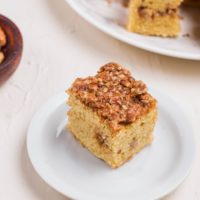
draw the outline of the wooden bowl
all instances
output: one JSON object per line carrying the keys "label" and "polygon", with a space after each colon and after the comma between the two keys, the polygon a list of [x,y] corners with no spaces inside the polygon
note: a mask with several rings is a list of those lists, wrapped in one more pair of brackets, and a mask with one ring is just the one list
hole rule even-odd
{"label": "wooden bowl", "polygon": [[5,32],[7,41],[6,45],[1,48],[1,51],[3,51],[5,57],[3,61],[0,65],[0,85],[2,85],[14,72],[17,68],[20,62],[23,48],[23,43],[22,36],[18,28],[11,20],[6,17],[2,15],[0,15],[0,26],[4,32]]}

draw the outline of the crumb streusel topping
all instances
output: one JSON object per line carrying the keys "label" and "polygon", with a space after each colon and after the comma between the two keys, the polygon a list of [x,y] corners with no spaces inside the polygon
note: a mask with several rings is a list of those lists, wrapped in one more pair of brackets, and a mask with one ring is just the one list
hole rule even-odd
{"label": "crumb streusel topping", "polygon": [[77,78],[68,92],[75,95],[83,104],[91,108],[96,112],[98,116],[107,121],[110,126],[114,131],[118,131],[124,125],[130,124],[136,120],[140,116],[148,112],[150,108],[156,105],[156,100],[147,92],[147,88],[145,84],[141,81],[135,80],[131,75],[129,71],[118,64],[114,63],[108,63],[100,68],[96,76],[90,76],[86,78]]}

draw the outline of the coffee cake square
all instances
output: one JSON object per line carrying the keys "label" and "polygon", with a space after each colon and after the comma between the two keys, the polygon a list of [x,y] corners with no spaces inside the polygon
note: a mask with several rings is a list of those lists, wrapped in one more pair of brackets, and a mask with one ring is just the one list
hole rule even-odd
{"label": "coffee cake square", "polygon": [[157,116],[157,102],[147,91],[146,85],[141,81],[135,80],[131,75],[129,71],[118,64],[114,63],[108,63],[100,68],[97,75],[84,78],[77,78],[72,85],[67,91],[69,95],[68,104],[70,107],[68,114],[68,122],[67,126],[70,131],[80,143],[97,157],[103,160],[113,168],[115,168],[120,166],[132,157],[144,147],[152,142],[153,136],[153,131]]}
{"label": "coffee cake square", "polygon": [[179,8],[180,4],[181,6],[182,0],[158,0],[154,1],[150,0],[130,0],[129,5],[129,16],[127,28],[130,32],[134,32],[146,35],[150,35],[168,37],[173,37],[178,36],[178,35],[180,31],[180,25]]}

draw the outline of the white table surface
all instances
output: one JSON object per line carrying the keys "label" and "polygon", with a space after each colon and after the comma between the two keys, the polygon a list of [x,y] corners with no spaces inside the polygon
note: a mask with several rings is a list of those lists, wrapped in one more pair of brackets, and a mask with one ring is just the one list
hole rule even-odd
{"label": "white table surface", "polygon": [[199,147],[200,135],[200,62],[177,59],[163,56],[148,52],[132,47],[114,39],[98,30],[83,20],[62,0],[1,0],[1,8],[0,12],[15,21],[22,31],[24,40],[24,49],[22,61],[17,71],[4,85],[0,87],[0,200],[7,200],[17,199],[26,200],[63,200],[67,198],[58,193],[47,185],[37,174],[33,169],[28,158],[26,148],[26,136],[27,128],[33,115],[39,107],[43,105],[50,97],[57,93],[66,89],[66,82],[74,80],[78,76],[84,76],[94,74],[98,67],[109,61],[116,61],[130,68],[136,78],[143,80],[152,87],[162,90],[174,98],[184,110],[193,126],[196,135],[197,151],[196,158],[191,173],[181,186],[171,194],[161,200],[200,200],[200,151]]}

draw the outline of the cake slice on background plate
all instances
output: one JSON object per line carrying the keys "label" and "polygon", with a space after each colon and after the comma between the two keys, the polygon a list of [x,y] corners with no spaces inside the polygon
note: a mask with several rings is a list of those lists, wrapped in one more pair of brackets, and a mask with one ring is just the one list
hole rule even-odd
{"label": "cake slice on background plate", "polygon": [[68,91],[69,96],[68,103],[70,107],[68,114],[68,122],[67,126],[70,131],[80,143],[90,151],[97,157],[103,160],[113,168],[118,167],[127,161],[144,147],[152,142],[154,126],[157,118],[157,102],[147,91],[147,87],[142,81],[138,81],[133,78],[128,70],[115,63],[109,63],[101,67],[96,76],[92,76],[85,78],[77,78]]}
{"label": "cake slice on background plate", "polygon": [[180,32],[180,25],[179,8],[180,4],[181,6],[182,0],[130,0],[129,5],[129,16],[128,23],[127,27],[128,31],[146,35],[160,36],[165,37],[177,37]]}

